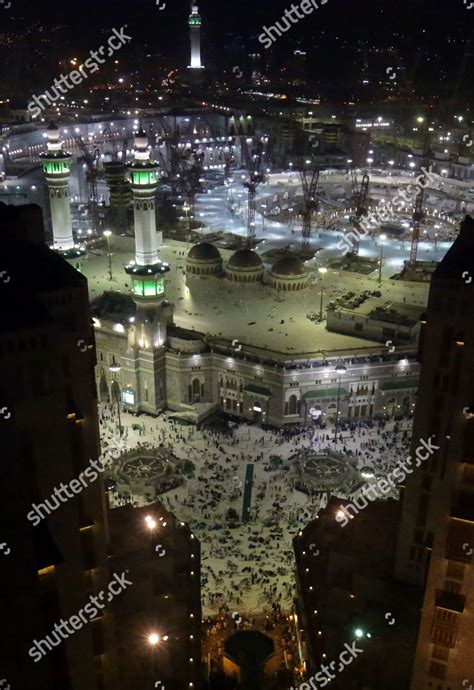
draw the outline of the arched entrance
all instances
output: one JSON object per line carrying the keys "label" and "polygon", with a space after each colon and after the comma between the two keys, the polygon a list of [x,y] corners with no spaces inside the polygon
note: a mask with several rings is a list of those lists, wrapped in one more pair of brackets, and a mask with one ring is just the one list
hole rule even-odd
{"label": "arched entrance", "polygon": [[291,395],[287,403],[287,414],[290,415],[294,415],[298,413],[298,404],[296,395]]}
{"label": "arched entrance", "polygon": [[410,398],[409,396],[405,396],[402,401],[402,412],[404,416],[409,416],[411,407],[410,402]]}
{"label": "arched entrance", "polygon": [[337,407],[336,403],[330,403],[327,407],[326,414],[328,423],[335,423],[336,417]]}
{"label": "arched entrance", "polygon": [[392,397],[387,400],[385,407],[385,410],[384,410],[389,419],[393,418],[394,415],[396,410],[396,397]]}
{"label": "arched entrance", "polygon": [[262,419],[262,406],[260,402],[256,400],[253,404],[253,421],[256,423],[261,423]]}
{"label": "arched entrance", "polygon": [[110,402],[109,390],[105,373],[102,372],[99,382],[99,398],[100,402]]}
{"label": "arched entrance", "polygon": [[200,402],[201,398],[201,383],[199,379],[195,378],[192,382],[191,390],[192,396],[192,401],[195,402]]}

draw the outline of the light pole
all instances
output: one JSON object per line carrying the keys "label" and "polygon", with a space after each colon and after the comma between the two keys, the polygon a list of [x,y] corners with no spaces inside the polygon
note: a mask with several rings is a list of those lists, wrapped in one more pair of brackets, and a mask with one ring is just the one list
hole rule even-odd
{"label": "light pole", "polygon": [[266,202],[261,205],[262,209],[262,231],[266,230],[265,229],[265,213],[267,206]]}
{"label": "light pole", "polygon": [[111,250],[110,243],[110,238],[112,234],[113,233],[109,230],[105,230],[102,234],[106,237],[107,243],[108,256],[109,272],[109,280],[111,281],[113,280],[112,269],[111,253],[110,248]]}
{"label": "light pole", "polygon": [[347,368],[343,365],[337,365],[335,371],[339,374],[338,383],[337,404],[336,413],[336,417],[334,435],[334,443],[337,444],[337,434],[339,419],[340,396],[341,380],[342,374],[346,372]]}
{"label": "light pole", "polygon": [[190,232],[190,223],[189,212],[192,208],[185,202],[183,206],[183,210],[186,215],[185,217],[186,219],[186,252],[188,249],[189,238]]}
{"label": "light pole", "polygon": [[320,322],[324,321],[323,320],[323,282],[324,274],[327,273],[327,268],[321,266],[318,270],[321,275],[321,288],[320,309]]}
{"label": "light pole", "polygon": [[121,365],[114,362],[109,367],[110,372],[113,374],[113,380],[117,385],[118,392],[115,397],[116,397],[118,416],[118,425],[119,435],[122,435],[121,415],[120,404],[120,388],[116,380],[116,376],[121,369]]}
{"label": "light pole", "polygon": [[379,275],[379,287],[382,283],[382,271],[383,251],[383,243],[385,239],[386,241],[386,235],[381,233],[380,238],[381,243],[380,254]]}

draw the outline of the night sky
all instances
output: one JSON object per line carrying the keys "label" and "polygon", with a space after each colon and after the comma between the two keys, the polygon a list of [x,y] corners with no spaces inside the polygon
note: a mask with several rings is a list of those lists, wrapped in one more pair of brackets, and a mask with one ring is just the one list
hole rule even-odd
{"label": "night sky", "polygon": [[[308,69],[312,78],[325,74],[329,79],[354,80],[360,75],[353,71],[355,63],[358,70],[366,50],[369,61],[380,51],[384,52],[392,45],[396,50],[396,63],[402,65],[407,78],[428,88],[449,84],[453,91],[469,88],[468,72],[472,72],[472,41],[474,24],[474,6],[470,11],[462,0],[437,0],[431,3],[424,0],[367,0],[360,2],[341,0],[328,0],[324,5],[296,25],[276,43],[274,60],[282,62],[295,47],[308,50]],[[4,29],[22,31],[36,22],[65,27],[61,32],[50,34],[51,46],[60,51],[65,43],[68,51],[86,52],[114,27],[126,25],[135,40],[130,49],[138,54],[148,50],[180,65],[188,53],[187,17],[190,4],[188,0],[166,0],[167,7],[160,12],[154,0],[116,0],[84,0],[80,2],[34,3],[29,0],[2,0],[12,2],[11,9],[0,12],[0,20]],[[221,67],[229,53],[229,45],[245,45],[246,49],[263,49],[256,40],[264,25],[269,26],[280,18],[286,8],[291,6],[290,0],[202,0],[199,4],[203,22],[203,54],[206,65]],[[384,58],[382,66],[393,62]],[[354,57],[354,50],[359,51],[359,57]]]}

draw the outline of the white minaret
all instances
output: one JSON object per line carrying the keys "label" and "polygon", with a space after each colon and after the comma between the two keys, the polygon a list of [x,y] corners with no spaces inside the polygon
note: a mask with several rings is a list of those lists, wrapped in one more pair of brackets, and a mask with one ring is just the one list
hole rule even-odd
{"label": "white minaret", "polygon": [[203,69],[204,67],[201,63],[201,41],[200,37],[201,23],[201,19],[199,12],[198,5],[192,0],[191,5],[191,13],[189,17],[190,36],[191,48],[191,63],[188,68],[195,69]]}
{"label": "white minaret", "polygon": [[74,244],[72,229],[69,190],[70,169],[72,162],[72,156],[63,150],[58,127],[52,122],[47,129],[47,152],[41,155],[45,175],[49,190],[53,237],[53,248],[68,258],[77,257],[82,250]]}
{"label": "white minaret", "polygon": [[135,237],[135,253],[136,263],[140,265],[153,265],[159,261],[158,246],[162,244],[162,233],[157,234],[156,228],[155,197],[158,185],[158,165],[150,159],[150,153],[148,149],[148,139],[144,131],[140,130],[135,137],[134,161],[128,167],[133,197]]}
{"label": "white minaret", "polygon": [[144,349],[162,347],[165,341],[167,313],[164,302],[165,294],[165,274],[170,270],[169,265],[160,261],[157,247],[162,244],[161,233],[156,232],[155,197],[158,184],[158,165],[151,160],[148,148],[148,139],[144,131],[140,130],[135,137],[134,161],[128,167],[133,198],[135,235],[135,260],[124,269],[130,277],[132,297],[137,305],[137,313],[134,330],[135,343]]}

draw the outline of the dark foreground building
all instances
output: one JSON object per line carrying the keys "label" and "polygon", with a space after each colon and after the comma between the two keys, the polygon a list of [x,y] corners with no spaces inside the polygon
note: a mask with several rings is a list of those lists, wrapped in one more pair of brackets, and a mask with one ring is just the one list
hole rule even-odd
{"label": "dark foreground building", "polygon": [[[337,658],[346,641],[364,649],[352,663],[333,675],[330,688],[410,688],[414,690],[460,690],[474,681],[474,621],[471,600],[474,593],[472,558],[474,551],[474,310],[473,306],[474,248],[474,220],[465,218],[459,236],[433,275],[427,312],[422,322],[419,352],[421,371],[411,449],[412,466],[405,464],[401,486],[401,501],[361,499],[358,512],[333,498],[323,512],[294,539],[297,564],[297,625],[302,663],[310,677],[329,661]],[[425,452],[431,441],[433,452]]]}
{"label": "dark foreground building", "polygon": [[[155,686],[156,681],[167,679],[166,689],[199,687],[200,635],[199,545],[187,527],[180,524],[158,504],[150,508],[160,525],[165,519],[169,527],[159,529],[168,554],[164,559],[141,530],[139,547],[131,525],[143,523],[142,511],[127,508],[109,512],[102,482],[94,368],[96,361],[86,278],[44,244],[42,216],[37,206],[8,207],[0,203],[0,485],[3,493],[0,505],[0,607],[2,626],[0,645],[0,675],[3,685],[34,690],[128,690]],[[159,644],[149,642],[157,626]],[[175,677],[177,659],[183,667]]]}

